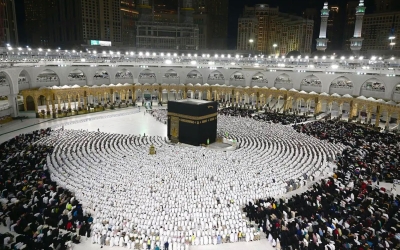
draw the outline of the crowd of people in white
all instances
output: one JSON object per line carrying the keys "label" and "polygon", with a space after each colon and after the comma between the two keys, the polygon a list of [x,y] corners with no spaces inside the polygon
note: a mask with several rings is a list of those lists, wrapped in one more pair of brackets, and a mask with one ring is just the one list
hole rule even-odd
{"label": "crowd of people in white", "polygon": [[0,86],[9,86],[9,84],[5,76],[0,76]]}
{"label": "crowd of people in white", "polygon": [[145,79],[149,79],[156,78],[156,77],[155,73],[140,73],[139,76],[139,78]]}
{"label": "crowd of people in white", "polygon": [[309,79],[305,78],[307,79],[303,79],[301,83],[302,86],[318,86],[318,87],[322,86],[322,84],[320,80],[318,79]]}
{"label": "crowd of people in white", "polygon": [[94,76],[94,79],[100,79],[98,78],[107,79],[109,78],[109,75],[107,71],[102,71],[100,72],[96,72]]}
{"label": "crowd of people in white", "polygon": [[231,75],[230,80],[239,81],[245,80],[244,76],[241,74],[236,74],[232,76]]}
{"label": "crowd of people in white", "polygon": [[252,81],[255,82],[264,83],[268,83],[268,80],[263,78],[264,77],[254,76],[256,77],[252,77]]}
{"label": "crowd of people in white", "polygon": [[224,75],[220,74],[211,74],[208,76],[208,80],[222,80],[226,79],[224,77]]}
{"label": "crowd of people in white", "polygon": [[18,84],[22,84],[29,83],[29,82],[25,76],[22,77],[21,75],[18,79]]}
{"label": "crowd of people in white", "polygon": [[384,92],[385,90],[385,84],[380,82],[368,82],[363,85],[363,89],[373,91]]}
{"label": "crowd of people in white", "polygon": [[202,77],[202,75],[200,74],[193,74],[189,75],[188,73],[187,78],[190,79],[201,79]]}
{"label": "crowd of people in white", "polygon": [[165,73],[163,77],[163,78],[174,79],[179,79],[179,75],[178,77],[177,73]]}
{"label": "crowd of people in white", "polygon": [[[342,145],[329,143],[298,133],[286,126],[256,121],[250,118],[244,118],[223,116],[219,118],[218,133],[239,142],[239,149],[232,152],[224,152],[168,145],[165,138],[150,136],[132,136],[73,130],[58,130],[40,141],[39,144],[54,145],[54,152],[46,158],[52,180],[75,193],[76,197],[86,207],[93,210],[94,218],[92,229],[93,243],[116,245],[118,240],[118,245],[132,248],[150,243],[150,247],[161,245],[168,241],[174,249],[181,249],[190,244],[213,244],[238,241],[239,232],[247,241],[259,239],[259,228],[247,221],[240,208],[249,202],[265,197],[277,197],[288,191],[303,185],[311,178],[331,171],[326,160],[343,149]],[[149,145],[155,145],[157,152],[157,156],[148,156]]]}
{"label": "crowd of people in white", "polygon": [[151,111],[151,115],[158,121],[164,123],[162,124],[166,124],[168,120],[167,113],[168,113],[167,109],[155,109]]}
{"label": "crowd of people in white", "polygon": [[345,80],[337,80],[339,81],[331,82],[333,83],[329,86],[332,88],[349,88],[349,89],[353,88],[353,83],[351,81]]}
{"label": "crowd of people in white", "polygon": [[71,73],[68,75],[68,79],[71,81],[79,81],[86,80],[86,76],[82,73]]}
{"label": "crowd of people in white", "polygon": [[37,82],[54,82],[59,80],[59,77],[55,75],[46,75],[42,76],[39,76],[36,78]]}
{"label": "crowd of people in white", "polygon": [[127,71],[123,71],[121,72],[117,72],[115,78],[118,79],[133,79],[133,74],[131,72]]}

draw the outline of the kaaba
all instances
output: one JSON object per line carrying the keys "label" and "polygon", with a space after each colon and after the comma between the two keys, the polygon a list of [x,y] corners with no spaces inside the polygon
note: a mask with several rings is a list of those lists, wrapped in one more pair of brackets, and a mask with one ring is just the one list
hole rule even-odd
{"label": "kaaba", "polygon": [[209,101],[192,99],[182,99],[184,100],[168,101],[168,137],[172,142],[176,143],[178,142],[198,146],[202,144],[210,144],[216,141],[217,131],[217,102],[213,101]]}

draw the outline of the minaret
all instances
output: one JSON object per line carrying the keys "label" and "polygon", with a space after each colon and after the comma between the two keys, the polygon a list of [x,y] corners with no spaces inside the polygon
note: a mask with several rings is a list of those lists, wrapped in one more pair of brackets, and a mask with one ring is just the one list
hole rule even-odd
{"label": "minaret", "polygon": [[359,54],[360,51],[362,47],[362,43],[364,39],[360,36],[362,36],[362,32],[363,16],[364,16],[366,7],[364,5],[364,0],[360,0],[359,5],[356,9],[356,18],[354,34],[353,38],[350,39],[351,43],[350,48],[353,52],[355,54]]}
{"label": "minaret", "polygon": [[182,8],[180,10],[180,22],[183,23],[193,23],[193,16],[194,8],[193,10],[192,0],[183,0]]}
{"label": "minaret", "polygon": [[326,35],[327,33],[327,26],[328,22],[329,14],[328,2],[325,2],[322,10],[321,11],[321,21],[319,38],[316,39],[317,43],[316,47],[318,51],[325,51],[327,47],[327,44],[328,40]]}
{"label": "minaret", "polygon": [[137,8],[139,12],[139,21],[152,21],[152,8],[149,3],[149,0],[139,0],[138,8]]}

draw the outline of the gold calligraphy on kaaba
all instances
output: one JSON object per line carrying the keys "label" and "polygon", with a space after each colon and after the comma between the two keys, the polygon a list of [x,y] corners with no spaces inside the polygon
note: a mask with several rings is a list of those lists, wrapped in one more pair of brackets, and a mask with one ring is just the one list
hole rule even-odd
{"label": "gold calligraphy on kaaba", "polygon": [[171,136],[175,139],[178,139],[179,135],[179,117],[173,116],[171,116],[170,127],[170,132]]}

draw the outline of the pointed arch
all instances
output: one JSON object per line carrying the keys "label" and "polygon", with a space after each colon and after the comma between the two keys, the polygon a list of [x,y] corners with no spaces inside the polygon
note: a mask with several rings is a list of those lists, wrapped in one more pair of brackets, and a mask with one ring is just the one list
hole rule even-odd
{"label": "pointed arch", "polygon": [[309,92],[313,91],[319,93],[321,92],[322,86],[321,80],[316,76],[313,74],[311,74],[302,79],[301,83],[300,84],[300,90],[303,90]]}
{"label": "pointed arch", "polygon": [[40,72],[36,78],[36,82],[38,83],[42,83],[39,85],[56,86],[60,86],[60,77],[54,71],[49,69],[46,69],[41,72],[41,74]]}
{"label": "pointed arch", "polygon": [[252,84],[258,84],[262,83],[267,84],[268,82],[268,81],[263,73],[259,71],[260,72],[255,73],[252,77],[251,80]]}
{"label": "pointed arch", "polygon": [[79,69],[73,69],[68,75],[68,79],[70,82],[79,83],[79,82],[86,83],[87,78],[83,71]]}
{"label": "pointed arch", "polygon": [[93,77],[93,81],[95,85],[99,85],[106,84],[106,85],[110,84],[110,76],[108,72],[106,70],[102,69],[97,69],[99,70],[96,70]]}
{"label": "pointed arch", "polygon": [[12,81],[8,73],[3,71],[1,71],[0,74],[0,92],[2,96],[8,96],[12,91]]}
{"label": "pointed arch", "polygon": [[220,71],[216,70],[212,72],[211,72],[208,77],[208,80],[225,80],[225,77],[224,76]]}
{"label": "pointed arch", "polygon": [[24,111],[35,111],[35,105],[34,98],[31,96],[29,94],[26,98],[25,102],[26,104],[26,110]]}
{"label": "pointed arch", "polygon": [[18,80],[18,89],[21,90],[27,89],[31,88],[31,78],[28,72],[24,69],[19,73]]}
{"label": "pointed arch", "polygon": [[179,84],[180,77],[178,73],[174,70],[172,69],[170,69],[166,71],[162,77],[163,79],[163,83],[174,84]]}
{"label": "pointed arch", "polygon": [[115,79],[133,79],[133,74],[128,70],[124,68],[125,69],[118,70],[116,74],[115,75]]}
{"label": "pointed arch", "polygon": [[302,79],[301,84],[301,86],[316,87],[320,87],[322,86],[321,81],[318,77],[313,74],[312,74]]}
{"label": "pointed arch", "polygon": [[293,83],[291,78],[288,74],[284,73],[276,77],[274,84],[274,87],[278,88],[276,89],[284,88],[289,89],[293,88]]}
{"label": "pointed arch", "polygon": [[398,83],[395,87],[393,92],[393,96],[392,97],[393,101],[398,102],[400,102],[400,83]]}
{"label": "pointed arch", "polygon": [[186,84],[191,83],[198,83],[203,84],[203,78],[202,74],[198,71],[197,70],[193,70],[189,72],[186,77]]}
{"label": "pointed arch", "polygon": [[385,93],[386,87],[385,83],[381,80],[377,78],[371,78],[367,80],[362,84],[360,94],[361,96],[377,98],[378,99],[379,98],[384,99],[385,97]]}
{"label": "pointed arch", "polygon": [[152,70],[148,69],[145,69],[139,73],[139,79],[138,77],[139,83],[150,83],[150,84],[158,82],[157,81],[156,75]]}
{"label": "pointed arch", "polygon": [[337,93],[338,94],[342,95],[347,94],[351,94],[353,89],[353,85],[352,81],[348,78],[344,76],[340,76],[340,77],[335,78],[331,83],[329,87],[329,94]]}
{"label": "pointed arch", "polygon": [[377,92],[384,92],[386,88],[384,82],[376,78],[371,78],[369,79],[363,83],[362,88],[362,90],[365,90]]}

